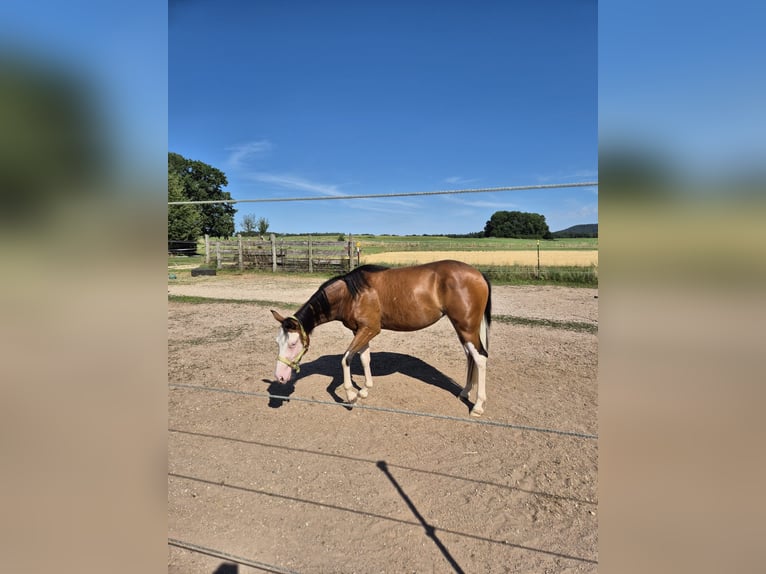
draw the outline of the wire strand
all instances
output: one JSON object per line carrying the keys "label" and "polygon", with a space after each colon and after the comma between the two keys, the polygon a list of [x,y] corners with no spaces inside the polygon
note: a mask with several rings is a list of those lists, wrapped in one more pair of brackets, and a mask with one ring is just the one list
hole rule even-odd
{"label": "wire strand", "polygon": [[171,538],[168,538],[168,544],[173,546],[214,557],[261,570],[278,574],[300,574],[295,571],[287,569],[277,566],[232,555],[224,552]]}
{"label": "wire strand", "polygon": [[186,201],[178,201],[168,202],[168,205],[211,204],[219,204],[282,202],[307,201],[363,199],[391,198],[396,197],[410,197],[478,193],[486,193],[508,191],[537,190],[546,189],[598,186],[598,181],[589,182],[547,184],[520,186],[512,186],[451,190],[443,190],[419,192],[386,193],[374,194],[320,196],[300,197],[243,199]]}
{"label": "wire strand", "polygon": [[360,404],[356,403],[352,404],[342,402],[324,401],[299,397],[284,396],[271,394],[211,387],[172,383],[169,387],[224,393],[289,401],[303,402],[328,406],[336,406],[356,408],[389,413],[448,420],[464,423],[499,427],[525,431],[530,431],[597,440],[599,436],[575,431],[568,431],[539,427],[520,425],[510,423],[480,419],[459,417],[384,407]]}

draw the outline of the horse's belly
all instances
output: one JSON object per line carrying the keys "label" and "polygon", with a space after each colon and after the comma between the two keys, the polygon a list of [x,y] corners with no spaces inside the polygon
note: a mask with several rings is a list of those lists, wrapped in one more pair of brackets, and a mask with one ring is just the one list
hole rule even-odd
{"label": "horse's belly", "polygon": [[443,315],[439,312],[435,313],[419,314],[417,316],[399,317],[381,317],[381,328],[394,331],[416,331],[427,327],[438,321]]}

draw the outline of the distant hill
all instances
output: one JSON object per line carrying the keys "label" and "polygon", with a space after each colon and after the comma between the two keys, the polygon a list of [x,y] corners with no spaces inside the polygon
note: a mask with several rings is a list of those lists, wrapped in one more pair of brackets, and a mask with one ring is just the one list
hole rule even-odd
{"label": "distant hill", "polygon": [[576,225],[560,231],[553,232],[552,235],[557,238],[598,237],[598,223],[593,224],[584,224]]}

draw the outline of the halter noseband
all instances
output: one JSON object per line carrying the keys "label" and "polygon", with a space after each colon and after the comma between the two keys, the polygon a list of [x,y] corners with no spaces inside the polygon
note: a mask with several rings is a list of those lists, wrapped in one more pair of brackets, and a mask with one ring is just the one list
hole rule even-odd
{"label": "halter noseband", "polygon": [[300,337],[303,348],[296,358],[292,361],[282,356],[278,356],[277,360],[289,366],[297,372],[300,372],[300,361],[308,350],[309,346],[309,338],[300,321],[295,316],[291,316],[286,319],[293,319],[297,324],[299,329]]}

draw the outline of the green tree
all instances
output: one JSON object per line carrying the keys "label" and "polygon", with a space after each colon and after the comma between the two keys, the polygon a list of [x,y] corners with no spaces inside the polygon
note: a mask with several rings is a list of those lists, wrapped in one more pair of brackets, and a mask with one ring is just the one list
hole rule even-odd
{"label": "green tree", "polygon": [[535,213],[515,211],[498,211],[491,216],[490,220],[486,222],[484,233],[486,237],[531,238],[553,238],[545,220],[545,216]]}
{"label": "green tree", "polygon": [[[202,227],[202,218],[198,207],[194,205],[168,205],[168,240],[190,241],[195,240],[201,235]],[[189,200],[184,191],[184,187],[180,177],[175,173],[168,173],[168,202]]]}
{"label": "green tree", "polygon": [[256,221],[254,215],[250,214],[243,216],[242,223],[243,232],[248,235],[253,235],[255,231],[256,227]]}
{"label": "green tree", "polygon": [[18,226],[40,225],[38,218],[56,213],[58,208],[71,202],[87,201],[104,189],[102,176],[108,176],[113,160],[110,138],[103,128],[98,104],[91,95],[89,86],[69,70],[63,70],[53,62],[25,56],[17,57],[13,49],[0,55],[0,178],[0,196],[3,206],[0,210],[0,229],[7,231]]}
{"label": "green tree", "polygon": [[259,235],[263,236],[268,232],[269,224],[268,220],[266,218],[262,217],[258,219],[257,223],[258,231]]}
{"label": "green tree", "polygon": [[[171,152],[168,155],[168,172],[177,174],[181,180],[186,197],[193,201],[230,200],[232,195],[222,189],[228,183],[225,174],[221,171],[203,162],[185,158],[179,154]],[[234,217],[236,210],[232,204],[221,203],[199,205],[202,222],[202,233],[217,237],[225,237],[233,235],[235,230]]]}

